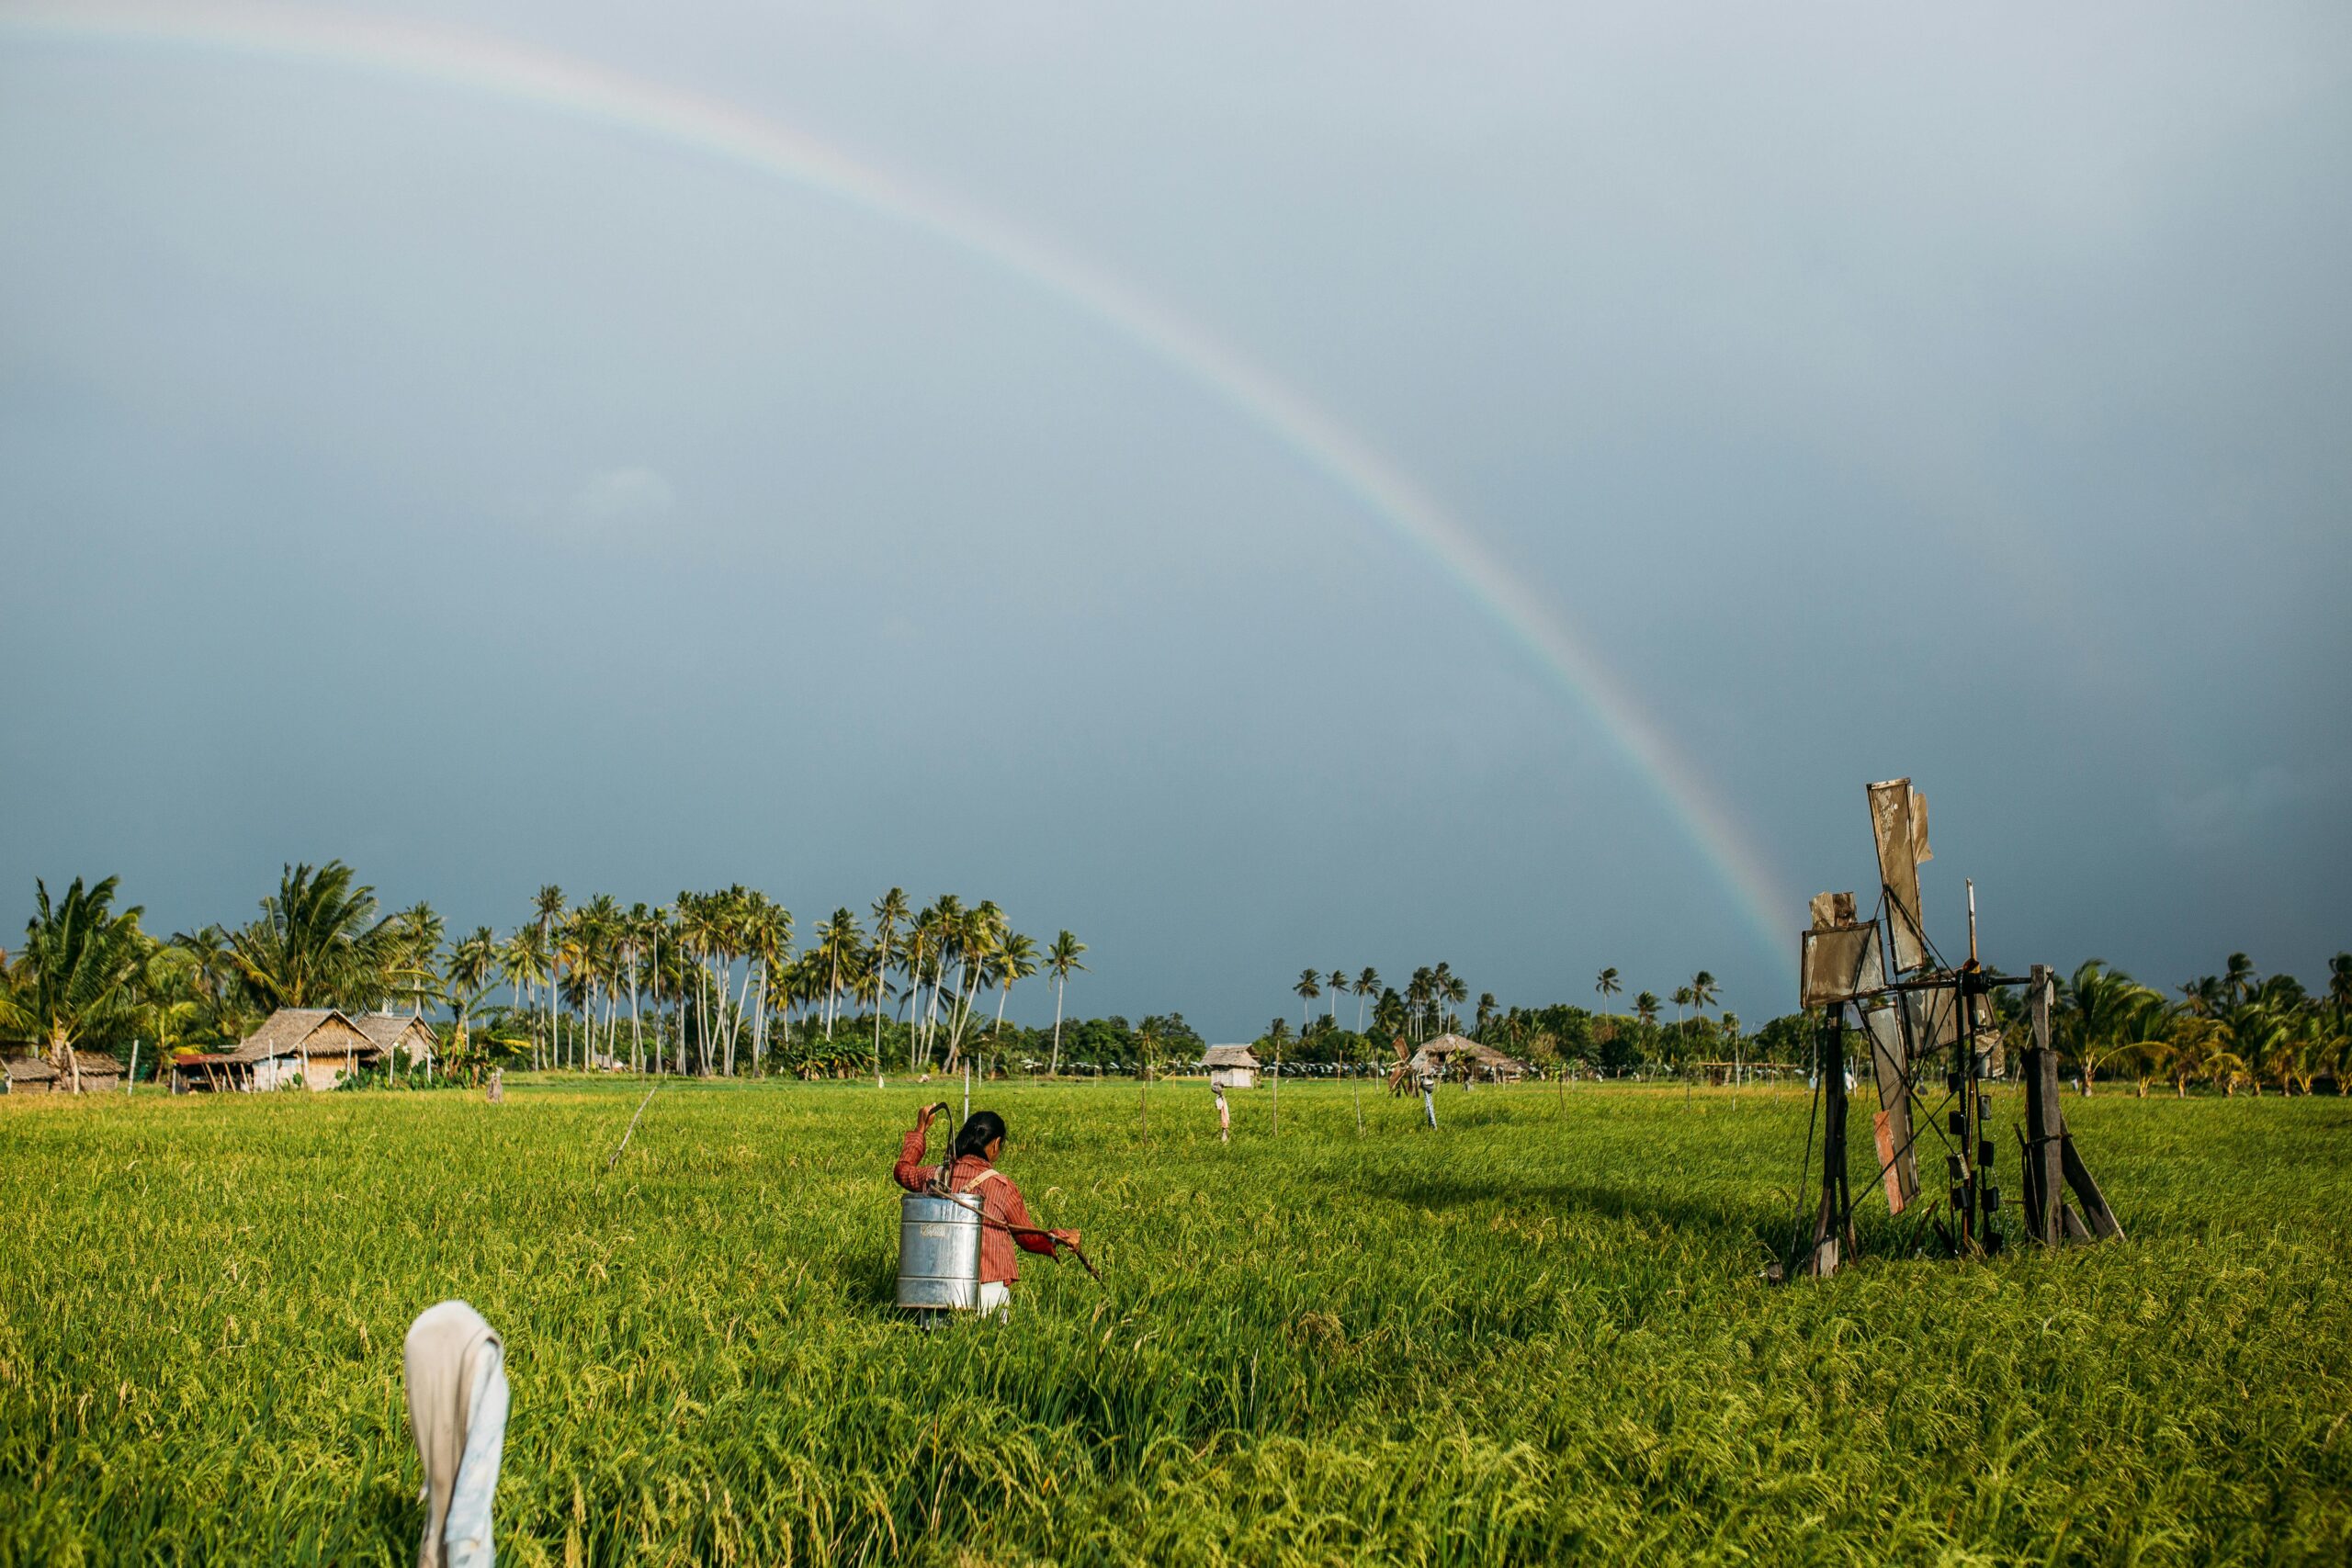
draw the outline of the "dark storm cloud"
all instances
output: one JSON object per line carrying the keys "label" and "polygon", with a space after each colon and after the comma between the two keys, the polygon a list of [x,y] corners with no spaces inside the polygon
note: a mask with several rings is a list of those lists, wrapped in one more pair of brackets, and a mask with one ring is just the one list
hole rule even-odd
{"label": "dark storm cloud", "polygon": [[[194,49],[123,48],[0,31],[0,652],[10,679],[0,886],[117,870],[164,926],[243,916],[284,859],[345,856],[392,897],[511,924],[539,881],[645,898],[741,879],[811,916],[896,884],[998,897],[1024,931],[1070,926],[1097,946],[1075,1006],[1185,1011],[1215,1035],[1261,1027],[1302,964],[1450,963],[1508,1001],[1580,998],[1602,963],[1663,991],[1706,965],[1750,1019],[1783,1010],[1792,984],[1656,792],[1473,606],[1240,412],[1021,280],[825,199],[629,134],[443,87]],[[1865,880],[1864,779],[1912,773],[1937,803],[1931,920],[1976,876],[2001,956],[2108,959],[2168,985],[2238,949],[2305,974],[2352,939],[2346,668],[2352,56],[2340,11],[1642,9],[1574,20],[1547,8],[669,7],[451,6],[445,18],[783,118],[1069,245],[1242,343],[1454,504],[1674,734],[1792,893]]]}

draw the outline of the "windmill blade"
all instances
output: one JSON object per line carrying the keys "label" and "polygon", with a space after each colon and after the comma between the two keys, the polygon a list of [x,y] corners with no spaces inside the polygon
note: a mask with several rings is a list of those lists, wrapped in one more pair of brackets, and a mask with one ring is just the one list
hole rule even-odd
{"label": "windmill blade", "polygon": [[1923,811],[1915,818],[1915,795],[1908,778],[1871,784],[1866,787],[1882,882],[1888,898],[1894,970],[1904,973],[1922,966],[1928,958],[1921,918],[1917,866],[1927,844]]}

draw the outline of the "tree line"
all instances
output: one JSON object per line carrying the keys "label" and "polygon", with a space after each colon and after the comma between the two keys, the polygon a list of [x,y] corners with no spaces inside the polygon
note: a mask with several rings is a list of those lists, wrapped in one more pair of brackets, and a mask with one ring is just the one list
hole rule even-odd
{"label": "tree line", "polygon": [[[162,1055],[232,1047],[277,1008],[408,1010],[416,1016],[443,1016],[447,1059],[723,1076],[765,1072],[952,1071],[975,1054],[994,1064],[1041,1043],[1050,1071],[1061,1069],[1065,998],[1088,946],[1065,929],[1046,945],[1014,930],[998,904],[944,895],[918,910],[897,887],[872,905],[870,928],[849,908],[838,908],[797,948],[793,913],[756,888],[686,891],[660,908],[597,895],[573,906],[557,886],[541,887],[528,917],[503,934],[485,925],[451,941],[443,919],[425,902],[387,915],[350,867],[339,862],[287,866],[254,921],[156,937],[141,928],[142,907],[117,908],[119,879],[74,880],[60,899],[37,880],[35,911],[16,953],[0,949],[0,1039],[67,1063],[75,1050],[114,1050],[139,1039]],[[1055,991],[1055,1025],[1043,1032],[1006,1027],[1004,1010],[1015,985],[1041,976]],[[1175,1033],[1165,1020],[1146,1020],[1156,1040]],[[1104,1031],[1089,1027],[1083,1038],[1099,1054]],[[1121,1020],[1114,1034],[1131,1050],[1133,1033]]]}
{"label": "tree line", "polygon": [[[1736,1012],[1715,1010],[1720,987],[1705,969],[1667,994],[1640,989],[1623,1012],[1608,1007],[1625,988],[1620,968],[1603,968],[1594,979],[1600,1009],[1561,1003],[1505,1009],[1483,992],[1468,1029],[1448,1005],[1466,999],[1467,988],[1445,964],[1417,970],[1403,992],[1383,986],[1376,970],[1305,970],[1292,988],[1307,1009],[1296,1032],[1277,1017],[1254,1043],[1261,1058],[1306,1064],[1372,1065],[1389,1061],[1398,1040],[1412,1047],[1441,1032],[1461,1032],[1524,1060],[1540,1072],[1614,1075],[1646,1066],[1673,1069],[1741,1062],[1802,1069],[1812,1066],[1816,1023],[1800,1011],[1776,1017],[1750,1034]],[[2231,953],[2221,973],[2187,981],[2170,997],[2097,958],[2086,961],[2056,985],[2052,1038],[2068,1072],[2087,1094],[2104,1078],[2128,1079],[2142,1096],[2157,1083],[2185,1096],[2193,1086],[2235,1093],[2308,1093],[2322,1084],[2339,1089],[2352,1077],[2352,953],[2331,958],[2324,989],[2311,992],[2290,974],[2260,975],[2246,953]],[[2005,1048],[2013,1061],[2030,1041],[2022,998],[1996,991],[1991,1000]],[[1350,993],[1358,998],[1356,1028],[1341,1026],[1337,1001]],[[1854,1032],[1847,1059],[1865,1060],[1859,1032]],[[1326,995],[1331,1005],[1318,1014],[1312,1004]]]}
{"label": "tree line", "polygon": [[[155,938],[141,927],[142,908],[117,908],[118,878],[74,882],[56,899],[41,881],[22,945],[0,952],[0,1041],[70,1067],[75,1051],[115,1051],[140,1040],[159,1056],[232,1046],[278,1007],[397,1010],[438,1018],[447,1061],[715,1076],[955,1071],[969,1059],[987,1068],[1145,1072],[1198,1058],[1204,1043],[1180,1014],[1065,1021],[1066,991],[1088,948],[1066,929],[1045,945],[1013,930],[999,905],[944,894],[919,910],[895,887],[869,907],[870,922],[840,907],[797,948],[792,913],[755,888],[684,892],[658,908],[598,895],[574,905],[554,885],[541,888],[527,916],[503,935],[487,925],[453,940],[428,903],[386,914],[350,866],[288,865],[254,921]],[[1263,1060],[1373,1066],[1441,1033],[1466,1033],[1553,1074],[1736,1060],[1804,1067],[1814,1050],[1812,1021],[1791,1012],[1747,1034],[1704,969],[1667,996],[1642,989],[1621,1012],[1622,971],[1604,967],[1592,987],[1601,1006],[1503,1007],[1483,991],[1465,1029],[1468,984],[1442,961],[1389,987],[1374,967],[1301,971],[1299,1029],[1277,1016],[1255,1043]],[[2233,953],[2221,970],[2164,993],[2096,958],[2060,983],[2052,1031],[2063,1059],[2088,1093],[2103,1077],[2189,1091],[2308,1093],[2352,1076],[2352,953],[2336,953],[2319,991]],[[1050,1029],[1007,1024],[1013,987],[1040,977],[1055,990]],[[2012,1051],[2027,1042],[2019,1001],[1996,993],[1996,1021]]]}
{"label": "tree line", "polygon": [[[1734,1012],[1711,1021],[1705,1015],[1719,1001],[1719,983],[1703,968],[1670,994],[1678,1015],[1672,1050],[1659,1022],[1666,1002],[1652,991],[1640,991],[1625,1018],[1563,1005],[1542,1008],[1502,1007],[1492,991],[1481,991],[1467,1022],[1457,1009],[1470,1000],[1468,986],[1448,962],[1416,967],[1401,990],[1385,984],[1376,968],[1304,970],[1290,989],[1302,999],[1301,1027],[1294,1033],[1286,1017],[1275,1017],[1252,1045],[1261,1057],[1307,1063],[1368,1065],[1390,1061],[1399,1043],[1409,1050],[1442,1034],[1460,1034],[1521,1057],[1539,1069],[1609,1068],[1678,1058],[1698,1044],[1738,1040],[1741,1023]],[[1618,967],[1600,970],[1595,988],[1606,999],[1623,991]],[[1351,1029],[1340,1023],[1340,998],[1356,997],[1356,1021]],[[1331,999],[1320,1015],[1313,1004],[1326,995]]]}

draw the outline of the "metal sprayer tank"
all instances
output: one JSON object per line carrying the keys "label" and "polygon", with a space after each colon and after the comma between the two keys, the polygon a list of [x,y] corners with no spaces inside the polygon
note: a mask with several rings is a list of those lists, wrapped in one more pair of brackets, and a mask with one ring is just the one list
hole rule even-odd
{"label": "metal sprayer tank", "polygon": [[896,1299],[899,1308],[929,1311],[970,1311],[978,1308],[981,1233],[981,1199],[976,1194],[938,1195],[909,1193],[901,1201],[900,1250]]}

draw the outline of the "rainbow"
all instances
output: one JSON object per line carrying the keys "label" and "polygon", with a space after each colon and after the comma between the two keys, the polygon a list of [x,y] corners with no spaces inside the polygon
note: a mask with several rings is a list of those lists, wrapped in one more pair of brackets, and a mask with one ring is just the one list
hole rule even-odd
{"label": "rainbow", "polygon": [[1429,560],[1556,685],[1589,713],[1626,761],[1656,787],[1696,848],[1734,894],[1751,932],[1776,963],[1785,958],[1794,910],[1693,767],[1592,653],[1432,495],[1328,412],[1241,352],[1120,278],[1001,218],[863,162],[797,129],[728,103],[697,96],[594,64],[482,35],[364,17],[203,3],[138,5],[98,0],[91,5],[0,5],[0,32],[67,42],[188,47],[433,84],[627,130],[810,189],[947,244],[1023,280],[1093,319],[1204,388],[1318,470],[1398,539]]}

